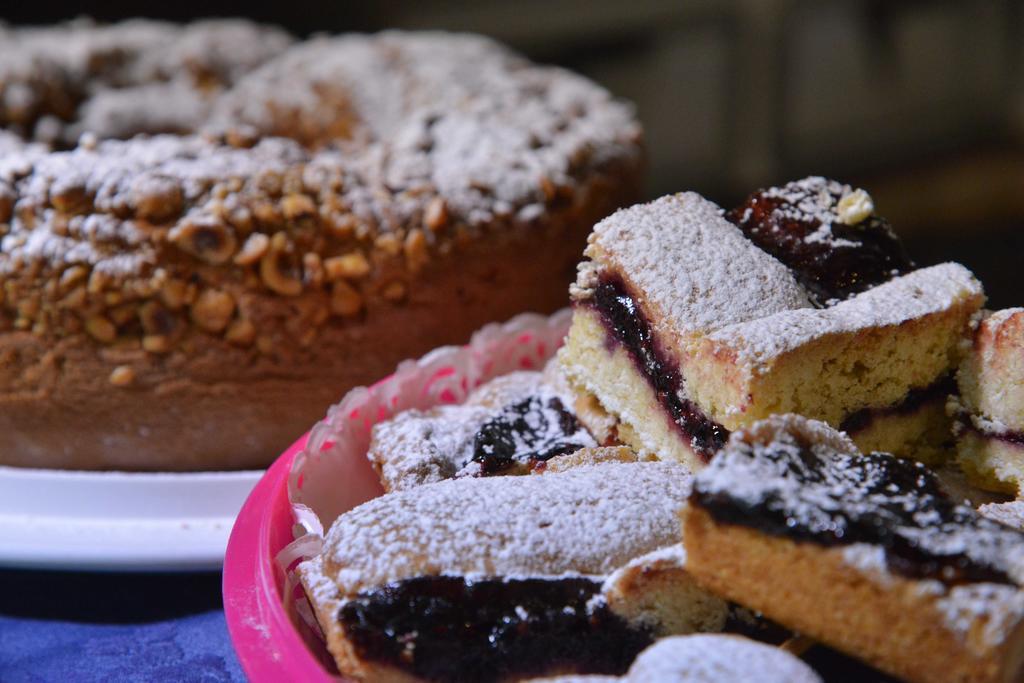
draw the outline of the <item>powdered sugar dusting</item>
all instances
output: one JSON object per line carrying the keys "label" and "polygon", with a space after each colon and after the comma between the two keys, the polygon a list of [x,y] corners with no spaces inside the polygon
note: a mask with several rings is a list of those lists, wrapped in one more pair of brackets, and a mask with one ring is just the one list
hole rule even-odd
{"label": "powdered sugar dusting", "polygon": [[542,476],[473,478],[444,481],[376,498],[340,516],[327,534],[324,549],[324,570],[344,596],[387,582],[426,575],[450,574],[455,575],[550,577],[569,574],[602,577],[637,556],[677,542],[680,531],[677,513],[690,490],[691,478],[686,469],[676,463],[605,463]]}
{"label": "powdered sugar dusting", "polygon": [[807,296],[785,266],[749,242],[740,230],[725,220],[719,207],[694,193],[690,192],[665,197],[620,211],[596,225],[586,255],[623,276],[650,317],[665,332],[686,337],[707,333],[728,325],[741,323],[790,309],[811,308]]}
{"label": "powdered sugar dusting", "polygon": [[821,683],[821,678],[806,664],[794,656],[778,648],[737,636],[720,634],[698,634],[662,639],[639,655],[623,680],[633,683],[656,681],[660,683],[722,683],[728,681],[757,681],[761,683]]}
{"label": "powdered sugar dusting", "polygon": [[989,503],[982,505],[978,508],[979,513],[988,518],[1000,523],[1022,531],[1024,531],[1024,501],[1019,500],[1003,503]]}
{"label": "powdered sugar dusting", "polygon": [[[552,202],[570,205],[595,177],[608,173],[617,178],[639,163],[639,128],[630,108],[593,83],[563,70],[536,66],[486,38],[458,34],[397,32],[315,39],[288,49],[282,34],[231,22],[174,27],[145,21],[101,28],[85,25],[11,33],[18,38],[0,48],[0,123],[22,138],[34,135],[52,117],[65,144],[82,143],[70,152],[47,153],[0,138],[0,215],[0,225],[8,220],[6,206],[18,205],[0,255],[0,269],[9,273],[34,260],[59,269],[71,262],[99,263],[126,245],[55,238],[63,232],[63,214],[103,214],[119,221],[136,219],[137,197],[159,175],[168,193],[182,192],[182,211],[160,217],[160,221],[230,219],[250,230],[251,216],[280,198],[282,175],[290,176],[288,192],[300,191],[315,199],[316,214],[329,226],[354,224],[360,238],[422,226],[428,207],[442,206],[443,223],[459,224],[470,237],[494,226],[528,225],[547,213]],[[139,269],[159,257],[158,238],[146,238],[135,260],[108,264],[109,271]],[[62,104],[49,101],[73,85],[85,88],[84,99]],[[31,231],[41,231],[48,248],[25,251],[21,248]],[[183,135],[100,142],[105,137],[127,137],[139,133],[175,132]],[[83,65],[110,59],[114,64],[95,73],[78,73]],[[266,190],[259,177],[276,175],[273,192]],[[53,57],[46,67],[31,62],[36,53]],[[23,91],[29,102],[14,107]]]}
{"label": "powdered sugar dusting", "polygon": [[[696,479],[695,490],[699,501],[742,510],[742,515],[760,515],[759,520],[783,535],[841,545],[876,545],[886,551],[887,564],[928,561],[937,565],[940,578],[971,563],[984,575],[1002,575],[1017,583],[1024,581],[1024,534],[984,519],[972,508],[950,500],[933,474],[926,467],[885,454],[860,454],[856,449],[838,448],[801,426],[811,422],[791,415],[787,421],[771,419],[758,424],[762,433],[753,439],[743,431],[734,433],[726,446]],[[913,558],[893,557],[890,546],[915,548]],[[886,543],[875,537],[884,527]],[[865,557],[863,547],[856,552],[857,557]],[[774,438],[763,438],[773,430]]]}
{"label": "powdered sugar dusting", "polygon": [[922,592],[935,597],[935,604],[949,628],[971,645],[971,635],[981,623],[984,648],[997,644],[1024,619],[1024,534],[979,516],[972,508],[946,499],[937,479],[922,465],[898,460],[886,454],[860,455],[855,449],[833,448],[804,426],[828,429],[822,424],[793,416],[758,423],[756,434],[734,433],[728,445],[695,480],[695,497],[700,505],[712,505],[712,515],[732,509],[739,519],[758,514],[756,522],[785,537],[840,546],[845,563],[881,585],[889,585],[899,577],[917,579]]}
{"label": "powdered sugar dusting", "polygon": [[969,645],[975,644],[970,636],[980,623],[981,627],[976,650],[983,654],[991,647],[1002,643],[1024,618],[1024,593],[1018,587],[984,583],[952,587],[937,599],[936,605],[948,628],[956,633]]}
{"label": "powdered sugar dusting", "polygon": [[839,238],[832,234],[831,228],[834,223],[854,224],[870,215],[874,207],[870,196],[862,190],[855,190],[851,186],[819,176],[812,176],[778,187],[772,187],[763,192],[763,197],[782,200],[783,204],[775,210],[784,219],[821,224],[808,240],[826,242],[837,248],[860,246],[857,243]]}
{"label": "powdered sugar dusting", "polygon": [[[267,139],[247,150],[212,145],[197,137],[161,136],[123,141],[109,140],[90,147],[36,156],[28,174],[11,159],[0,167],[0,186],[6,183],[16,189],[20,210],[14,217],[0,247],[0,275],[13,272],[33,262],[46,262],[57,268],[73,264],[89,264],[113,275],[138,273],[157,262],[160,245],[151,240],[148,232],[140,231],[136,220],[120,217],[131,210],[139,192],[175,187],[192,207],[184,218],[197,221],[213,217],[202,207],[216,184],[234,179],[255,183],[259,174],[279,171],[308,157],[296,143],[281,139]],[[96,212],[59,219],[58,212],[49,207],[53,196],[73,192],[89,197]]]}
{"label": "powdered sugar dusting", "polygon": [[149,20],[133,20],[107,26],[96,25],[86,19],[55,26],[22,28],[4,31],[0,43],[0,124],[26,137],[50,143],[74,144],[82,133],[90,130],[104,137],[127,138],[135,134],[195,130],[203,123],[216,96],[245,73],[285,50],[292,40],[282,31],[243,20],[200,21],[185,26]]}
{"label": "powdered sugar dusting", "polygon": [[957,263],[947,263],[917,270],[880,285],[830,307],[822,309],[805,308],[783,311],[757,319],[721,328],[708,335],[711,341],[734,349],[740,362],[755,372],[769,365],[774,359],[811,341],[829,335],[848,334],[879,327],[896,326],[908,321],[946,310],[958,301],[983,295],[981,284],[967,269]]}
{"label": "powdered sugar dusting", "polygon": [[[541,412],[549,412],[551,400],[558,400],[562,406],[572,406],[572,398],[564,388],[547,380],[556,369],[549,368],[546,373],[521,371],[497,378],[479,388],[462,405],[445,405],[423,411],[409,410],[375,426],[368,456],[379,470],[386,490],[396,491],[457,476],[479,474],[479,463],[473,462],[475,436],[485,424],[499,416],[510,406],[528,400]],[[533,437],[525,441],[520,437],[515,449],[517,462],[526,462],[529,456],[561,443],[573,443],[580,447],[597,446],[594,440],[577,422],[575,431],[568,433],[561,429],[559,416],[528,412],[524,417],[533,431]]]}

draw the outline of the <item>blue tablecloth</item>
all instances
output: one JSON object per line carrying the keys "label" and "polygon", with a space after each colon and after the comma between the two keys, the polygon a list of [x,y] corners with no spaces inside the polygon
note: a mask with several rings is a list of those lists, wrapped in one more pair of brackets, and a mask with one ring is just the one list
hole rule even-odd
{"label": "blue tablecloth", "polygon": [[212,683],[245,680],[230,643],[223,613],[219,573],[130,575],[11,571],[0,571],[0,683],[83,681],[171,681]]}

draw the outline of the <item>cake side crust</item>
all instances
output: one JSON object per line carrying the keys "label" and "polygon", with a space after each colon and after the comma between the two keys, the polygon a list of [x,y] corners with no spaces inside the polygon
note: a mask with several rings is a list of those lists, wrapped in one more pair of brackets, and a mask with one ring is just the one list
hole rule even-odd
{"label": "cake side crust", "polygon": [[981,415],[1014,431],[1024,431],[1024,308],[999,310],[981,321],[975,334],[972,347],[960,367],[957,378],[960,391],[960,397],[965,409],[972,413]]}
{"label": "cake side crust", "polygon": [[956,682],[961,683],[1011,683],[1024,671],[1024,621],[1017,619],[1000,643],[987,642],[985,617],[974,615],[965,633],[954,633],[938,603],[941,596],[929,591],[925,583],[887,574],[883,580],[855,567],[844,555],[846,548],[828,548],[765,535],[743,527],[716,523],[709,514],[689,503],[682,514],[688,569],[698,582],[713,593],[764,613],[770,618],[845,652],[865,657],[870,664],[914,683]]}
{"label": "cake side crust", "polygon": [[[715,332],[703,343],[686,369],[688,390],[712,418],[733,430],[773,414],[793,412],[839,425],[844,417],[863,408],[893,405],[903,399],[911,389],[928,387],[953,369],[959,359],[971,318],[984,302],[980,287],[967,270],[957,266],[923,273],[919,270],[823,311],[793,311]],[[862,319],[849,310],[848,303],[869,311],[876,297],[890,302],[898,291],[918,288],[948,274],[955,281],[934,297],[917,290],[926,300],[889,318],[871,313]],[[775,336],[788,340],[762,347],[760,341]],[[800,328],[798,319],[809,326],[794,334],[790,322]]]}
{"label": "cake side crust", "polygon": [[1024,445],[977,433],[971,430],[964,430],[957,438],[957,460],[971,484],[985,490],[1001,492],[1013,495],[1019,495],[1024,478]]}
{"label": "cake side crust", "polygon": [[[558,355],[564,373],[579,394],[593,396],[604,410],[611,414],[623,426],[628,426],[629,430],[617,429],[617,436],[636,450],[651,453],[664,460],[674,460],[695,469],[701,466],[702,460],[680,435],[667,412],[663,409],[649,383],[636,371],[635,364],[629,352],[619,345],[609,345],[607,331],[598,313],[585,306],[577,306],[573,313],[573,320],[565,344]],[[587,425],[588,414],[582,411],[578,417]],[[604,425],[594,425],[598,430]]]}

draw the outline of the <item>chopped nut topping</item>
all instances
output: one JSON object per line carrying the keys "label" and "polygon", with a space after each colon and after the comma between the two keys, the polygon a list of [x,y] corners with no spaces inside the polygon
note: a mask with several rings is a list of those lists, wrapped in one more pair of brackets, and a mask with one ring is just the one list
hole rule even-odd
{"label": "chopped nut topping", "polygon": [[228,328],[224,338],[230,343],[240,346],[250,346],[256,338],[256,329],[253,323],[246,319],[241,319],[233,322]]}
{"label": "chopped nut topping", "polygon": [[85,281],[89,274],[89,269],[81,265],[73,265],[65,270],[61,275],[59,283],[59,288],[62,293],[66,293],[79,284]]}
{"label": "chopped nut topping", "polygon": [[172,220],[180,216],[184,205],[184,196],[180,184],[172,178],[157,176],[139,176],[133,185],[130,200],[138,217],[156,223]]}
{"label": "chopped nut topping", "polygon": [[556,197],[557,188],[548,176],[541,176],[539,183],[541,192],[546,202],[552,201]]}
{"label": "chopped nut topping", "polygon": [[344,255],[326,259],[323,263],[327,279],[333,281],[341,278],[358,279],[368,275],[371,269],[370,263],[362,252],[355,251]]}
{"label": "chopped nut topping", "polygon": [[[550,212],[570,210],[559,198],[608,176],[589,156],[630,178],[638,162],[639,130],[627,108],[611,101],[602,89],[518,61],[511,70],[505,52],[477,39],[414,37],[337,38],[291,52],[282,44],[221,53],[221,42],[182,40],[188,57],[139,39],[136,26],[111,28],[73,27],[68,34],[83,37],[84,51],[55,51],[36,66],[37,39],[13,27],[3,35],[25,56],[30,82],[18,73],[8,87],[31,95],[52,79],[63,105],[11,114],[0,126],[0,329],[15,328],[53,337],[82,333],[118,348],[140,347],[151,353],[188,352],[200,332],[218,334],[231,343],[276,354],[281,344],[308,343],[329,316],[357,316],[373,296],[400,303],[414,295],[415,277],[435,257],[511,225],[542,226],[539,195],[548,195]],[[360,69],[370,63],[382,65],[373,78],[396,84],[415,82],[421,72],[433,86],[420,97],[394,102],[361,97]],[[132,116],[118,116],[96,95],[109,90],[130,99],[142,85],[188,96],[193,81],[201,96],[195,105],[166,108],[167,97],[148,98]],[[420,139],[382,141],[370,134],[374,118],[418,122],[425,113],[431,118]],[[307,82],[312,64],[320,65],[352,92],[341,111]],[[494,102],[526,102],[524,83],[553,89],[547,107],[489,107]],[[570,152],[560,156],[549,135],[538,134],[536,142],[490,131],[560,131]],[[300,297],[282,306],[299,313],[283,316],[254,313],[278,297]],[[464,65],[472,55],[474,78],[429,80]],[[483,147],[510,145],[500,159],[484,159],[474,152],[478,136]],[[465,101],[468,109],[449,119],[446,106]],[[19,138],[29,132],[48,142],[39,145]],[[417,57],[428,46],[431,60]]]}
{"label": "chopped nut topping", "polygon": [[292,219],[316,213],[316,206],[311,198],[302,194],[291,194],[283,198],[281,205],[282,212],[286,218]]}
{"label": "chopped nut topping", "polygon": [[188,294],[188,286],[186,282],[174,279],[170,279],[165,282],[160,291],[160,297],[166,306],[172,310],[178,310],[184,306],[187,300]]}
{"label": "chopped nut topping", "polygon": [[337,315],[347,317],[357,314],[362,308],[362,298],[358,291],[351,285],[342,279],[332,284],[330,304],[331,312]]}
{"label": "chopped nut topping", "polygon": [[389,256],[397,256],[402,251],[402,242],[393,234],[387,233],[377,237],[375,241],[375,246]]}
{"label": "chopped nut topping", "polygon": [[75,288],[64,297],[60,302],[60,307],[75,310],[80,309],[84,307],[88,296],[85,286],[80,286]]}
{"label": "chopped nut topping", "polygon": [[142,339],[142,348],[146,351],[151,353],[162,354],[170,352],[172,348],[171,340],[167,336],[161,335],[145,335]]}
{"label": "chopped nut topping", "polygon": [[407,236],[404,245],[404,249],[406,260],[409,270],[413,273],[418,273],[428,261],[427,244],[425,233],[421,230],[413,230]]}
{"label": "chopped nut topping", "polygon": [[171,230],[169,238],[181,249],[208,263],[216,265],[227,262],[234,254],[237,244],[235,236],[231,228],[211,218],[187,220]]}
{"label": "chopped nut topping", "polygon": [[121,365],[114,368],[109,377],[110,384],[119,387],[126,387],[132,385],[135,379],[135,371],[129,366]]}
{"label": "chopped nut topping", "polygon": [[111,282],[110,276],[98,270],[94,269],[90,275],[87,287],[88,293],[92,295],[101,293]]}
{"label": "chopped nut topping", "polygon": [[0,223],[5,223],[11,220],[15,201],[13,194],[5,191],[3,187],[0,187]]}
{"label": "chopped nut topping", "polygon": [[56,186],[51,189],[50,201],[57,210],[67,214],[75,214],[86,213],[92,210],[93,206],[92,196],[87,191],[83,184],[69,184],[60,187]]}
{"label": "chopped nut topping", "polygon": [[199,327],[209,332],[218,333],[225,329],[233,316],[235,308],[234,298],[226,292],[213,289],[207,289],[201,293],[191,308],[191,318]]}
{"label": "chopped nut topping", "polygon": [[873,200],[867,192],[862,189],[858,189],[840,198],[836,208],[839,222],[848,225],[855,225],[866,219],[873,214],[874,210]]}
{"label": "chopped nut topping", "polygon": [[107,314],[116,327],[120,327],[135,319],[137,314],[136,308],[134,304],[124,304],[108,310]]}
{"label": "chopped nut topping", "polygon": [[260,260],[270,246],[270,239],[265,233],[254,233],[249,236],[239,252],[235,256],[233,260],[235,264],[244,266],[253,264]]}
{"label": "chopped nut topping", "polygon": [[302,282],[299,276],[298,269],[294,263],[294,257],[285,250],[277,248],[274,243],[278,242],[277,237],[285,237],[279,232],[272,241],[271,247],[260,260],[260,276],[263,284],[276,293],[285,296],[298,296],[302,291]]}
{"label": "chopped nut topping", "polygon": [[439,197],[435,197],[427,206],[424,216],[424,223],[430,230],[436,232],[444,228],[448,221],[448,213],[446,204],[443,198]]}
{"label": "chopped nut topping", "polygon": [[149,335],[160,335],[169,336],[174,334],[180,325],[178,317],[155,301],[149,301],[141,306],[139,310],[139,318],[145,333]]}
{"label": "chopped nut topping", "polygon": [[106,318],[100,315],[93,315],[88,318],[85,323],[85,328],[88,334],[98,341],[107,344],[111,343],[116,339],[117,333],[116,327]]}
{"label": "chopped nut topping", "polygon": [[314,252],[309,252],[303,255],[303,265],[304,281],[317,287],[323,280],[324,271],[320,256]]}

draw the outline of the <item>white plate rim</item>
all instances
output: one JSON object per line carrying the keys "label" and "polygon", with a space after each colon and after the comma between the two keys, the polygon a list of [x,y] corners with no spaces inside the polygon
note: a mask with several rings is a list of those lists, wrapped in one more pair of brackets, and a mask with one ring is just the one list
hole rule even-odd
{"label": "white plate rim", "polygon": [[146,472],[53,470],[0,466],[0,567],[14,569],[76,570],[83,571],[185,571],[220,570],[233,521],[246,497],[265,471],[261,470],[222,472]]}

